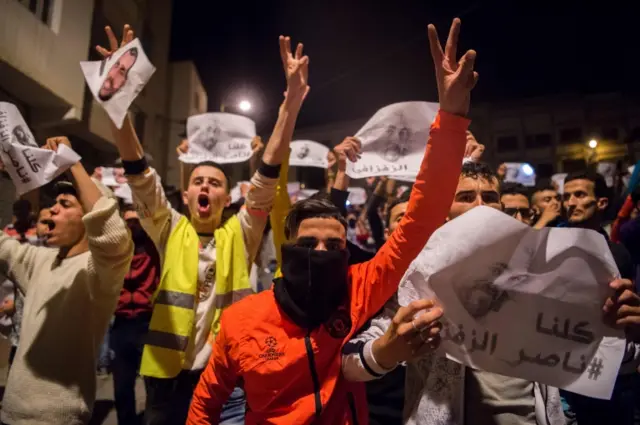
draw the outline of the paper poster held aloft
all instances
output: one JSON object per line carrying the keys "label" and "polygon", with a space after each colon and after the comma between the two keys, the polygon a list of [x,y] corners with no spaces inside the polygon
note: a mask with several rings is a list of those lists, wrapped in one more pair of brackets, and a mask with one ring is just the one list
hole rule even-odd
{"label": "paper poster held aloft", "polygon": [[536,184],[536,176],[535,171],[531,165],[527,163],[505,163],[507,168],[506,173],[504,179],[505,182],[514,183],[519,183],[525,186],[530,187],[534,187]]}
{"label": "paper poster held aloft", "polygon": [[147,57],[142,47],[140,40],[136,38],[117,50],[109,57],[101,61],[89,61],[79,62],[86,81],[95,99],[105,110],[118,129],[122,128],[123,123],[129,108],[134,100],[142,90],[156,70]]}
{"label": "paper poster held aloft", "polygon": [[188,153],[179,156],[180,161],[187,163],[194,164],[206,161],[210,161],[221,164],[245,162],[251,158],[252,152],[251,142],[256,135],[256,127],[254,121],[244,116],[226,113],[207,113],[189,117],[187,123]]}
{"label": "paper poster held aloft", "polygon": [[605,179],[607,187],[613,187],[615,174],[616,174],[616,164],[611,162],[599,162],[597,165],[597,173],[601,174]]}
{"label": "paper poster held aloft", "polygon": [[557,190],[559,194],[563,194],[564,192],[564,182],[568,174],[566,173],[555,173],[551,178],[552,183],[556,186],[557,186]]}
{"label": "paper poster held aloft", "polygon": [[240,181],[234,186],[230,192],[231,202],[231,203],[235,203],[237,202],[244,197],[250,186],[250,182],[248,181]]}
{"label": "paper poster held aloft", "polygon": [[431,125],[435,118],[439,108],[438,103],[420,102],[403,102],[386,106],[378,111],[374,115],[355,136],[362,142],[361,158],[355,163],[347,161],[347,174],[353,178],[362,178],[374,176],[402,176],[415,179],[418,173],[425,151]]}
{"label": "paper poster held aloft", "polygon": [[611,293],[609,283],[620,273],[603,236],[594,231],[583,229],[554,228],[534,229],[490,207],[480,206],[447,223],[436,231],[405,274],[420,298],[437,298],[444,312],[441,349],[450,359],[477,369],[538,382],[595,398],[610,399],[626,347],[624,331],[605,324],[602,317],[602,306]]}
{"label": "paper poster held aloft", "polygon": [[317,142],[305,140],[298,140],[290,143],[291,153],[290,151],[289,166],[301,166],[322,168],[324,169],[328,168],[328,161],[327,157],[329,152],[329,148]]}
{"label": "paper poster held aloft", "polygon": [[365,189],[361,187],[349,187],[348,190],[349,193],[347,201],[349,205],[359,206],[365,204],[367,200],[367,195]]}
{"label": "paper poster held aloft", "polygon": [[0,102],[0,159],[16,187],[17,194],[21,195],[50,182],[80,160],[80,156],[71,149],[64,145],[60,145],[57,152],[39,148],[32,134],[16,106],[5,102]]}
{"label": "paper poster held aloft", "polygon": [[103,167],[97,167],[94,171],[93,177],[99,181],[105,186],[113,190],[114,195],[118,198],[123,200],[125,204],[133,205],[133,197],[131,189],[127,182],[127,180],[123,168]]}

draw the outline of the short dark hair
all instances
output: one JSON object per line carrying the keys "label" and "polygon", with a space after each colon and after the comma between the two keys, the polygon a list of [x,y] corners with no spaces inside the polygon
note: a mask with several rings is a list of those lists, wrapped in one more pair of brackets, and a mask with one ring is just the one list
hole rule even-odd
{"label": "short dark hair", "polygon": [[548,191],[552,191],[557,192],[557,190],[552,184],[548,183],[543,183],[545,184],[539,184],[533,189],[532,194],[532,195],[539,192]]}
{"label": "short dark hair", "polygon": [[394,207],[396,207],[396,206],[404,203],[409,202],[410,197],[411,193],[411,190],[407,190],[404,192],[398,197],[391,202],[387,210],[387,214],[385,218],[386,227],[388,228],[391,223],[390,224],[391,217],[391,213]]}
{"label": "short dark hair", "polygon": [[609,198],[609,190],[606,184],[605,178],[600,174],[596,172],[592,171],[582,171],[580,172],[569,173],[564,180],[564,184],[576,180],[586,180],[590,181],[594,183],[594,193],[597,198]]}
{"label": "short dark hair", "polygon": [[24,199],[19,199],[19,200],[14,201],[12,210],[14,215],[17,217],[24,216],[30,214],[32,209],[31,203],[28,200]]}
{"label": "short dark hair", "polygon": [[225,178],[226,182],[226,190],[229,191],[231,187],[231,182],[228,175],[227,174],[220,164],[218,164],[212,161],[203,161],[196,164],[195,165],[192,170],[190,174],[189,181],[191,180],[191,177],[197,168],[205,166],[208,167],[212,167],[217,169],[222,172]]}
{"label": "short dark hair", "polygon": [[329,218],[337,220],[342,224],[346,232],[347,226],[347,222],[338,209],[329,198],[327,194],[318,191],[318,193],[304,200],[298,201],[292,206],[285,220],[285,236],[287,239],[296,236],[300,225],[304,220],[312,218]]}
{"label": "short dark hair", "polygon": [[529,190],[523,185],[519,183],[515,182],[502,182],[500,189],[500,194],[501,198],[505,195],[520,195],[525,196],[528,200],[530,196]]}
{"label": "short dark hair", "polygon": [[53,190],[55,199],[56,198],[61,195],[65,194],[74,196],[74,197],[78,198],[77,191],[75,187],[71,182],[67,181],[59,181],[53,185]]}
{"label": "short dark hair", "polygon": [[463,164],[460,175],[462,177],[469,177],[474,179],[481,178],[487,180],[487,181],[498,180],[498,177],[496,173],[488,164],[480,162],[468,161]]}

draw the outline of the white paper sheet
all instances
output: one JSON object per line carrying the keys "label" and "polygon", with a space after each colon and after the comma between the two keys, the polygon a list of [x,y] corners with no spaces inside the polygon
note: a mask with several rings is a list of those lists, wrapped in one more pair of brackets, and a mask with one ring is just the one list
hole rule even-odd
{"label": "white paper sheet", "polygon": [[490,207],[477,207],[443,226],[435,232],[417,259],[412,263],[406,276],[423,298],[432,298],[434,294],[442,305],[445,317],[441,348],[449,358],[477,369],[535,381],[592,397],[604,399],[610,398],[625,349],[624,333],[602,324],[602,307],[607,296],[611,294],[608,284],[619,273],[604,237],[593,231],[581,229],[551,228],[535,230]]}
{"label": "white paper sheet", "polygon": [[233,188],[230,192],[231,200],[232,204],[238,201],[242,198],[242,192],[243,186],[247,185],[251,185],[249,181],[239,181]]}
{"label": "white paper sheet", "polygon": [[206,161],[212,161],[219,164],[236,163],[249,160],[252,154],[251,142],[256,134],[255,122],[244,116],[226,113],[208,113],[189,117],[187,123],[188,153],[178,157],[182,162],[194,164]]}
{"label": "white paper sheet", "polygon": [[16,187],[17,194],[20,195],[49,183],[81,159],[73,150],[64,145],[60,145],[57,152],[43,149],[38,147],[32,134],[16,106],[5,102],[0,102],[0,158]]}
{"label": "white paper sheet", "polygon": [[597,165],[597,172],[603,176],[605,180],[607,187],[613,187],[615,174],[616,174],[616,164],[611,162],[599,162]]}
{"label": "white paper sheet", "polygon": [[79,62],[86,81],[95,99],[105,110],[118,129],[122,127],[124,119],[132,102],[142,90],[156,70],[150,62],[143,49],[140,40],[136,38],[115,52],[107,59],[100,61],[89,61]]}
{"label": "white paper sheet", "polygon": [[[504,180],[506,182],[519,183],[525,186],[532,187],[536,185],[536,177],[535,172],[529,164],[525,163],[505,163],[507,168]],[[527,173],[528,170],[531,173]]]}
{"label": "white paper sheet", "polygon": [[424,155],[431,125],[440,106],[436,103],[420,102],[404,102],[389,105],[379,110],[374,115],[355,136],[362,141],[362,157],[355,163],[347,161],[347,174],[353,178],[361,178],[375,176],[403,176],[415,180]]}
{"label": "white paper sheet", "polygon": [[122,199],[125,204],[133,205],[133,197],[131,188],[128,184],[124,183],[114,188],[113,192],[116,197]]}
{"label": "white paper sheet", "polygon": [[564,192],[564,182],[568,174],[569,173],[555,173],[551,178],[552,182],[553,182],[557,185],[559,194],[563,194]]}
{"label": "white paper sheet", "polygon": [[307,199],[319,192],[315,189],[301,189],[292,196],[294,198],[294,202],[295,202]]}
{"label": "white paper sheet", "polygon": [[298,140],[290,143],[290,150],[289,166],[302,166],[322,168],[328,168],[328,161],[327,156],[329,152],[329,148],[317,142],[306,140]]}
{"label": "white paper sheet", "polygon": [[363,205],[367,202],[367,197],[366,190],[361,187],[349,187],[348,190],[349,193],[348,198],[348,203],[355,206],[359,205]]}

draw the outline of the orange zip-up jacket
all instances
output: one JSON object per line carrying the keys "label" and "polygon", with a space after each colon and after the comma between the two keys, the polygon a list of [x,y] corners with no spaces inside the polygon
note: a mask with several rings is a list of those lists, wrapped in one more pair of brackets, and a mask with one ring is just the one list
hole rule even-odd
{"label": "orange zip-up jacket", "polygon": [[406,213],[400,224],[371,261],[350,266],[348,273],[349,295],[346,307],[339,310],[322,326],[310,332],[294,323],[281,309],[272,290],[250,296],[232,305],[222,315],[220,331],[216,338],[212,355],[195,391],[187,421],[188,425],[218,424],[222,407],[236,385],[243,386],[247,399],[246,425],[263,424],[293,424],[362,425],[368,423],[366,401],[359,392],[362,387],[348,382],[341,376],[341,348],[384,304],[395,292],[407,268],[423,248],[433,232],[444,223],[453,200],[459,177],[466,141],[467,119],[440,111],[431,127],[429,142],[410,199]]}

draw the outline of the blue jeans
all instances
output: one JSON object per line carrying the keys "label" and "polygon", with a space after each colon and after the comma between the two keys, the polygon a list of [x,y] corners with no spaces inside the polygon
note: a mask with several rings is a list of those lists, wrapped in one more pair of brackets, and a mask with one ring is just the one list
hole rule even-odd
{"label": "blue jeans", "polygon": [[240,387],[236,387],[223,407],[221,414],[220,425],[244,425],[245,413],[245,396],[243,391]]}

